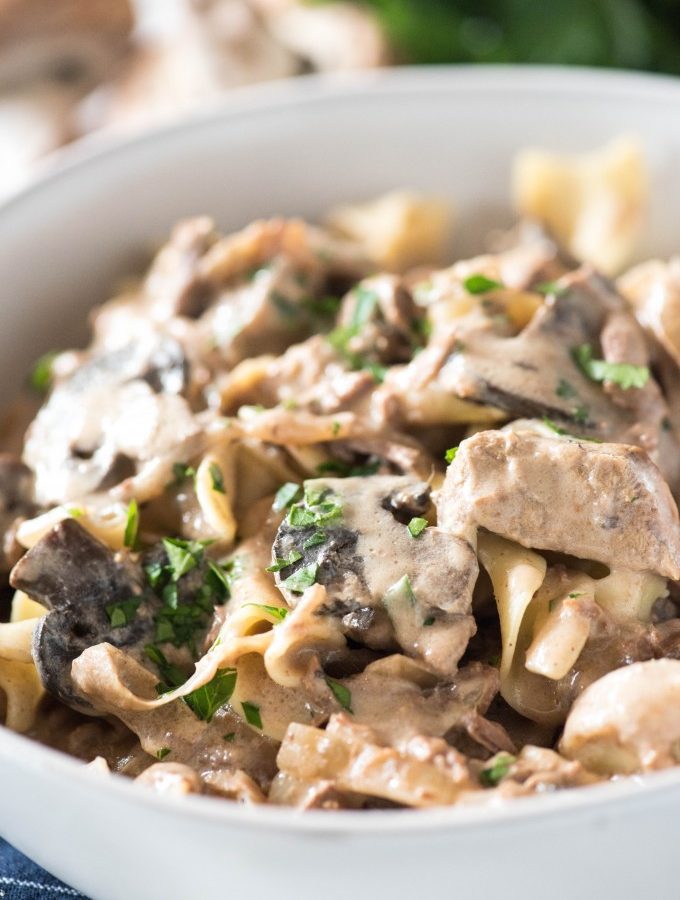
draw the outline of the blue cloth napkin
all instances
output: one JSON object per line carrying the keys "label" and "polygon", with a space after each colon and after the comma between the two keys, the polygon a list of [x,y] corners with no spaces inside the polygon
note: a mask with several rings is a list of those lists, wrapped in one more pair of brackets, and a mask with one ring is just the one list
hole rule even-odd
{"label": "blue cloth napkin", "polygon": [[83,894],[67,886],[42,869],[0,838],[0,900],[59,900],[86,899]]}

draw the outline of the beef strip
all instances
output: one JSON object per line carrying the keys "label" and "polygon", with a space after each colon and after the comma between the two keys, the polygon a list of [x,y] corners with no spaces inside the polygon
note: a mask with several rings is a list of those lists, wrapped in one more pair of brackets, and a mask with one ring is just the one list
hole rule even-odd
{"label": "beef strip", "polygon": [[637,572],[649,571],[677,580],[680,576],[680,537],[677,507],[658,469],[641,449],[615,444],[600,444],[557,437],[544,437],[530,432],[482,431],[461,444],[437,499],[439,527],[472,541],[479,526],[529,548],[551,550]]}

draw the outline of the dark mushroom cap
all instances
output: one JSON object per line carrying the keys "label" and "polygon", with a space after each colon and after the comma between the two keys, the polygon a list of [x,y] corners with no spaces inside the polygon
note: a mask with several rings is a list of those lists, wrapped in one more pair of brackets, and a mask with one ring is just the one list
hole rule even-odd
{"label": "dark mushroom cap", "polygon": [[[142,645],[153,638],[153,613],[158,601],[144,592],[141,571],[116,559],[110,550],[86,531],[73,519],[66,519],[51,530],[17,563],[10,576],[11,585],[51,609],[35,629],[33,652],[35,663],[46,690],[73,708],[88,712],[93,710],[75,691],[71,679],[71,662],[87,648],[104,640],[120,648]],[[136,598],[141,602],[128,624],[112,627],[110,608]]]}

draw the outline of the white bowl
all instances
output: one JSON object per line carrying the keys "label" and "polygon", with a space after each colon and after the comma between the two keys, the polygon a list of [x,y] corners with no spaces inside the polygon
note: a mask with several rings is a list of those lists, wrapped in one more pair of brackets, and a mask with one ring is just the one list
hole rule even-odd
{"label": "white bowl", "polygon": [[[556,69],[471,69],[403,70],[338,81],[309,80],[243,91],[221,108],[115,146],[95,141],[64,154],[62,167],[0,208],[0,382],[8,399],[39,352],[84,338],[84,311],[104,298],[144,245],[163,237],[177,217],[199,212],[212,213],[224,229],[236,229],[257,216],[278,213],[315,216],[334,203],[371,196],[395,186],[411,186],[453,199],[459,217],[456,252],[462,256],[476,247],[486,227],[509,220],[508,189],[512,153],[529,143],[572,152],[591,148],[624,131],[641,136],[653,171],[653,205],[641,256],[666,255],[678,249],[680,197],[680,81],[645,76]],[[0,728],[0,833],[46,867],[96,900],[208,900],[220,897],[336,898],[408,900],[424,892],[433,897],[571,898],[596,896],[676,898],[679,870],[675,824],[680,813],[680,771],[520,801],[492,811],[446,809],[426,812],[306,813],[277,808],[245,809],[212,799],[163,800],[119,778],[101,778],[74,761]]]}

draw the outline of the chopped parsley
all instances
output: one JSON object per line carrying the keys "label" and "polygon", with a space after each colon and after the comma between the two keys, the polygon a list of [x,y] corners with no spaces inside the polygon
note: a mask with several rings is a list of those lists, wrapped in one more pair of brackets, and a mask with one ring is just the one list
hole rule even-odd
{"label": "chopped parsley", "polygon": [[561,377],[555,390],[556,395],[564,399],[570,399],[577,396],[577,392],[573,385]]}
{"label": "chopped parsley", "polygon": [[219,466],[215,463],[210,463],[209,469],[212,485],[212,490],[222,494],[226,494],[222,472]]}
{"label": "chopped parsley", "polygon": [[137,545],[139,525],[139,511],[137,502],[134,498],[128,506],[124,536],[124,546],[130,549],[134,549]]}
{"label": "chopped parsley", "polygon": [[188,478],[194,478],[196,474],[196,470],[193,466],[180,462],[178,462],[173,464],[172,470],[174,479],[173,484],[178,485]]}
{"label": "chopped parsley", "polygon": [[661,424],[662,430],[667,432],[672,429],[672,424],[670,418],[666,416],[662,420]]}
{"label": "chopped parsley", "polygon": [[129,624],[134,620],[137,610],[141,603],[142,597],[134,597],[127,600],[117,603],[110,604],[105,607],[112,628],[118,628],[123,627]]}
{"label": "chopped parsley", "polygon": [[390,607],[396,604],[406,602],[409,606],[414,607],[417,599],[414,592],[408,575],[404,575],[388,589],[383,598],[383,603],[389,612]]}
{"label": "chopped parsley", "polygon": [[325,543],[327,539],[327,535],[325,531],[321,530],[317,530],[308,538],[303,542],[303,550],[309,549],[315,546]]}
{"label": "chopped parsley", "polygon": [[504,285],[499,281],[491,279],[480,273],[476,273],[469,276],[463,281],[463,285],[466,291],[471,294],[476,295],[482,294],[494,290],[503,289]]}
{"label": "chopped parsley", "polygon": [[53,363],[58,353],[52,351],[45,354],[38,359],[35,364],[29,378],[29,384],[35,390],[41,393],[47,393],[52,383],[53,367]]}
{"label": "chopped parsley", "polygon": [[337,296],[327,295],[320,297],[312,297],[304,299],[301,305],[313,315],[321,317],[333,317],[337,314],[342,302],[342,298]]}
{"label": "chopped parsley", "polygon": [[230,743],[234,742],[237,733],[232,731],[223,735],[223,740],[228,743]]}
{"label": "chopped parsley", "polygon": [[435,620],[434,616],[429,616],[423,620],[423,627],[430,627],[434,625],[435,621]]}
{"label": "chopped parsley", "polygon": [[237,577],[235,569],[236,559],[224,565],[208,560],[198,584],[192,581],[190,597],[180,596],[179,582],[182,577],[203,562],[205,542],[189,542],[178,539],[165,539],[163,543],[168,557],[168,565],[157,560],[144,567],[149,584],[155,593],[163,602],[155,617],[155,640],[160,643],[168,642],[177,647],[187,646],[196,657],[196,635],[206,627],[215,605],[222,604],[231,594],[231,579]]}
{"label": "chopped parsley", "polygon": [[287,559],[282,559],[277,557],[274,563],[264,570],[268,572],[278,572],[285,568],[289,567],[302,558],[302,554],[296,550],[292,550]]}
{"label": "chopped parsley", "polygon": [[237,678],[237,671],[234,667],[217,670],[215,675],[209,682],[183,697],[184,702],[188,705],[199,719],[209,723],[220,708],[227,704],[233,693]]}
{"label": "chopped parsley", "polygon": [[508,753],[499,753],[494,758],[490,765],[480,771],[479,777],[481,784],[485,787],[489,788],[497,786],[508,774],[510,768],[516,761],[516,757]]}
{"label": "chopped parsley", "polygon": [[543,417],[543,424],[555,433],[561,436],[571,436],[566,430],[559,426],[551,419],[547,417]]}
{"label": "chopped parsley", "polygon": [[212,561],[208,561],[208,571],[204,578],[204,582],[214,593],[219,600],[223,601],[229,598],[231,594],[231,584],[229,574],[229,570],[233,571],[233,564],[226,568]]}
{"label": "chopped parsley", "polygon": [[459,447],[455,445],[455,447],[450,448],[446,451],[445,456],[445,460],[448,465],[453,462],[456,457]]}
{"label": "chopped parsley", "polygon": [[260,707],[256,704],[249,701],[243,701],[241,704],[244,716],[247,723],[260,729],[262,729],[262,721],[260,711]]}
{"label": "chopped parsley", "polygon": [[295,503],[290,509],[287,520],[291,526],[303,528],[313,526],[321,527],[335,522],[342,516],[342,505],[339,497],[329,489],[320,490],[306,487],[304,493],[302,501]]}
{"label": "chopped parsley", "polygon": [[385,366],[369,359],[363,354],[350,350],[350,343],[360,332],[360,328],[356,326],[347,327],[338,327],[327,335],[327,339],[330,344],[342,357],[347,364],[353,371],[364,370],[369,371],[377,383],[383,383],[388,370]]}
{"label": "chopped parsley", "polygon": [[161,650],[154,645],[146,645],[144,649],[146,656],[155,664],[159,671],[162,681],[156,688],[157,692],[162,694],[175,689],[183,684],[186,680],[186,676],[182,669],[169,662]]}
{"label": "chopped parsley", "polygon": [[317,473],[321,475],[335,475],[339,477],[363,477],[376,474],[380,466],[380,460],[377,459],[362,465],[354,465],[339,460],[331,459],[317,465]]}
{"label": "chopped parsley", "polygon": [[414,517],[408,522],[407,529],[413,538],[418,538],[429,524],[427,519],[420,517]]}
{"label": "chopped parsley", "polygon": [[[552,431],[558,435],[576,439],[592,443],[602,443],[598,438],[582,436],[578,436],[571,433],[558,425],[551,419],[547,417],[543,417],[543,424]],[[585,424],[584,422],[580,422],[580,424]]]}
{"label": "chopped parsley", "polygon": [[533,286],[532,290],[543,295],[553,295],[558,296],[566,291],[566,287],[562,286],[555,281],[544,281]]}
{"label": "chopped parsley", "polygon": [[172,581],[176,582],[201,562],[206,544],[200,541],[188,541],[177,538],[165,538],[162,542],[168,558]]}
{"label": "chopped parsley", "polygon": [[341,422],[337,420],[332,421],[332,433],[333,437],[337,436],[341,430]]}
{"label": "chopped parsley", "polygon": [[299,484],[291,482],[287,482],[280,487],[277,492],[272,506],[273,510],[278,512],[288,508],[294,502],[299,498],[302,492],[302,488]]}
{"label": "chopped parsley", "polygon": [[282,586],[291,591],[297,593],[302,593],[315,583],[318,571],[318,564],[314,563],[300,568],[282,582]]}
{"label": "chopped parsley", "polygon": [[352,697],[349,689],[344,685],[338,681],[326,676],[325,681],[337,701],[345,710],[351,714],[353,713],[351,706]]}
{"label": "chopped parsley", "polygon": [[588,407],[580,405],[576,407],[571,414],[574,421],[578,424],[584,425],[588,423],[589,415],[589,411]]}
{"label": "chopped parsley", "polygon": [[69,516],[76,519],[80,518],[85,515],[85,509],[82,507],[71,506],[73,507],[68,507],[67,511]]}
{"label": "chopped parsley", "polygon": [[568,598],[573,599],[580,597],[584,595],[583,592],[572,592],[568,594]]}
{"label": "chopped parsley", "polygon": [[592,345],[584,344],[572,349],[572,357],[583,373],[591,380],[597,382],[607,381],[617,385],[626,390],[633,388],[640,389],[646,385],[650,375],[648,367],[635,365],[627,363],[612,363],[599,359],[594,359]]}
{"label": "chopped parsley", "polygon": [[171,748],[167,747],[162,747],[157,750],[155,754],[157,759],[161,761],[165,759],[171,752]]}
{"label": "chopped parsley", "polygon": [[284,620],[288,613],[288,608],[254,603],[249,603],[244,606],[251,606],[261,610],[275,618],[280,622]]}
{"label": "chopped parsley", "polygon": [[355,291],[356,301],[351,320],[351,328],[359,330],[363,326],[368,323],[377,309],[379,304],[379,298],[376,292],[360,284]]}

